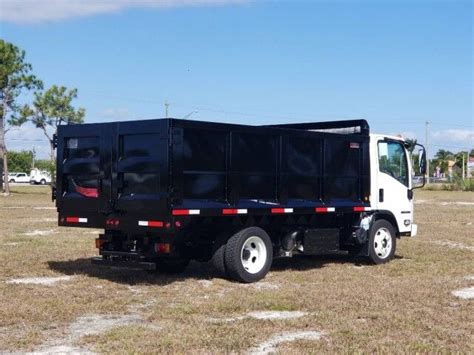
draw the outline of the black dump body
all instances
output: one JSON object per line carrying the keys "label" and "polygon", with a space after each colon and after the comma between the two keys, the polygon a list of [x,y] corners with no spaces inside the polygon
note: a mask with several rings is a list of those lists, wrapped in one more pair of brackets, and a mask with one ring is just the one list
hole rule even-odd
{"label": "black dump body", "polygon": [[[230,226],[250,224],[314,224],[341,227],[336,219],[369,205],[370,185],[369,146],[369,127],[365,120],[267,126],[254,126],[214,123],[175,119],[156,119],[154,120],[59,126],[57,140],[57,203],[60,225],[97,228],[102,228],[111,233],[142,237],[179,240],[178,236],[186,240],[187,231],[204,231],[210,228],[213,236],[218,235],[218,229],[225,230]],[[336,209],[333,219],[320,219],[317,213],[328,207]],[[193,236],[195,243],[206,245],[206,237]]]}

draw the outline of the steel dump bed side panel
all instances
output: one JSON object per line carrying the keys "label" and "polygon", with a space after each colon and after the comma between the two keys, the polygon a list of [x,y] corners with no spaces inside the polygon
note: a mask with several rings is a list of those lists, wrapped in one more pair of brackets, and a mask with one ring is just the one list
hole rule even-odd
{"label": "steel dump bed side panel", "polygon": [[220,214],[222,208],[251,208],[255,214],[260,208],[263,214],[272,207],[284,206],[299,208],[312,208],[322,205],[343,206],[347,207],[369,203],[370,185],[369,147],[368,126],[364,120],[365,126],[358,134],[337,134],[290,127],[266,126],[261,127],[180,120],[172,120],[171,180],[172,186],[171,204],[173,209],[211,209],[212,212],[201,210],[200,214]]}
{"label": "steel dump bed side panel", "polygon": [[245,211],[249,214],[262,215],[290,211],[296,214],[314,213],[317,207],[325,206],[352,211],[352,206],[369,206],[370,180],[368,125],[356,133],[337,134],[320,131],[321,126],[250,126],[172,119],[60,126],[58,130],[57,171],[57,203],[60,225],[102,228],[115,228],[141,234],[144,225],[152,224],[165,226],[184,211],[196,217],[209,216],[221,216],[228,211]]}

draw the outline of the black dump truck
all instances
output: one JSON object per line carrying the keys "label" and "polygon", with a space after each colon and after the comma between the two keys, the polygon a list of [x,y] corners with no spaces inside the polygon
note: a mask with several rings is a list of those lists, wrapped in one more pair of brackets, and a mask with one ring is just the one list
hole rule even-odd
{"label": "black dump truck", "polygon": [[91,259],[94,264],[129,267],[168,272],[179,272],[185,269],[190,260],[211,261],[221,273],[241,282],[254,282],[264,277],[271,267],[272,259],[300,254],[314,255],[344,250],[353,255],[366,256],[375,263],[384,263],[394,256],[397,237],[416,235],[416,225],[412,224],[413,211],[410,160],[401,137],[371,136],[367,122],[363,120],[259,126],[215,123],[175,119],[155,119],[149,120],[60,126],[56,137],[57,155],[57,178],[53,194],[59,215],[59,226],[105,229],[95,241],[100,255]]}

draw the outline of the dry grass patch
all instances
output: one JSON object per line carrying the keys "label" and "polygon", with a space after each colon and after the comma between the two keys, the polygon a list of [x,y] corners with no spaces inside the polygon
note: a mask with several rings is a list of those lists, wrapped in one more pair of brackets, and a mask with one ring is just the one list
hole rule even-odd
{"label": "dry grass patch", "polygon": [[[101,268],[90,264],[89,258],[96,254],[92,230],[57,227],[54,206],[50,201],[48,187],[15,187],[12,197],[0,199],[0,255],[2,262],[0,273],[0,351],[29,351],[64,345],[84,351],[111,353],[154,353],[158,352],[197,353],[243,352],[268,349],[261,344],[268,342],[279,352],[331,353],[336,352],[474,352],[473,337],[474,312],[472,300],[455,297],[452,291],[472,288],[474,235],[474,206],[455,202],[474,202],[474,194],[466,192],[416,191],[416,198],[424,202],[416,205],[416,221],[419,225],[419,237],[399,240],[396,258],[388,264],[376,266],[342,256],[306,257],[275,261],[273,268],[265,280],[257,284],[243,285],[218,278],[207,264],[192,263],[180,277],[151,275],[138,271]],[[71,339],[68,335],[78,322],[94,315],[122,319],[135,318],[134,322],[118,322],[91,334],[84,333]],[[8,280],[41,277],[55,278],[67,276],[73,278],[50,285],[12,283]],[[301,314],[301,317],[252,317],[251,314]],[[31,232],[53,230],[51,234],[24,235]],[[311,340],[288,334],[314,334]],[[214,322],[209,319],[233,319],[233,321]]]}

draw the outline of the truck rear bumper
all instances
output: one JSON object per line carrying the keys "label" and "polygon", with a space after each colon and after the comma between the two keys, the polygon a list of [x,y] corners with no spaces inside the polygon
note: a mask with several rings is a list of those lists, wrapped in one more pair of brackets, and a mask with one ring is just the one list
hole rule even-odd
{"label": "truck rear bumper", "polygon": [[93,257],[90,263],[104,266],[119,267],[127,268],[131,269],[152,270],[156,270],[156,263],[150,262],[129,261],[127,260],[113,260],[105,259],[102,257]]}

